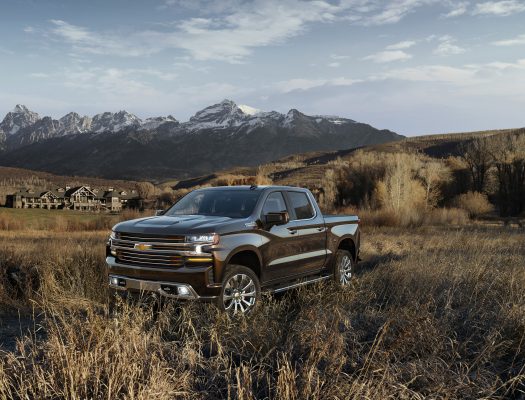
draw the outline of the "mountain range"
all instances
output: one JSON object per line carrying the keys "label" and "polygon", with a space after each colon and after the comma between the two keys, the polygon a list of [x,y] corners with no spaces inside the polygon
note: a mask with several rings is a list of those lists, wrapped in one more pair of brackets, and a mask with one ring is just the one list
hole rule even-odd
{"label": "mountain range", "polygon": [[379,130],[369,125],[345,118],[333,116],[308,116],[294,109],[285,114],[274,111],[266,112],[227,100],[200,110],[186,122],[180,122],[171,116],[142,119],[126,111],[106,112],[90,117],[71,112],[59,119],[40,116],[21,104],[8,113],[0,124],[0,165],[33,169],[64,175],[94,176],[114,179],[159,180],[170,178],[184,178],[239,165],[250,166],[268,162],[294,153],[345,149],[397,140],[403,137],[388,130]]}

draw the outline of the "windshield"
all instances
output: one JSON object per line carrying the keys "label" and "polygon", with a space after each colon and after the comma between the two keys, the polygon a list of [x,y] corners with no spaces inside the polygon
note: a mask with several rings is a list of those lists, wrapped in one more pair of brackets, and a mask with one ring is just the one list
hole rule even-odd
{"label": "windshield", "polygon": [[260,196],[261,191],[245,190],[218,190],[202,190],[191,192],[171,207],[165,214],[166,216],[187,215],[194,215],[217,216],[235,218],[244,218],[251,215]]}

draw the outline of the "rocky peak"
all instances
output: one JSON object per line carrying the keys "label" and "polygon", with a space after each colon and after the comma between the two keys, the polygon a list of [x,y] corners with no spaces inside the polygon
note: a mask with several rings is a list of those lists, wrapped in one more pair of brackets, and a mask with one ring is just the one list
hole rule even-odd
{"label": "rocky peak", "polygon": [[151,130],[158,128],[159,126],[169,122],[178,124],[178,122],[173,116],[169,115],[166,117],[161,116],[157,117],[152,117],[148,118],[142,122],[141,127],[142,129]]}
{"label": "rocky peak", "polygon": [[241,109],[237,106],[235,102],[226,99],[219,103],[205,108],[205,109],[198,111],[195,115],[191,117],[188,123],[190,130],[195,130],[233,127],[239,125],[246,116]]}
{"label": "rocky peak", "polygon": [[75,112],[70,112],[59,119],[61,127],[61,133],[65,135],[88,132],[91,128],[91,118],[87,116],[81,116]]}
{"label": "rocky peak", "polygon": [[34,112],[29,110],[26,106],[17,104],[13,110],[6,115],[4,119],[0,124],[0,131],[2,131],[7,135],[11,135],[16,134],[19,130],[31,125],[38,121],[40,118],[38,114]]}
{"label": "rocky peak", "polygon": [[91,125],[91,130],[96,133],[109,131],[113,132],[117,132],[123,129],[130,127],[134,127],[136,128],[140,126],[142,122],[138,117],[124,110],[115,113],[107,112],[95,115],[92,120]]}

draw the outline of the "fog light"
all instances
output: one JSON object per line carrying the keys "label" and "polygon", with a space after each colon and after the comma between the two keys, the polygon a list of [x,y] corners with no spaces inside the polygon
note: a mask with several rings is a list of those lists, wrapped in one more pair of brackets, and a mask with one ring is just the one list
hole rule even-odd
{"label": "fog light", "polygon": [[178,286],[177,291],[178,289],[178,295],[181,296],[188,296],[190,295],[190,291],[189,291],[188,287],[184,286]]}
{"label": "fog light", "polygon": [[113,248],[111,248],[110,251],[111,255],[115,257],[117,256],[117,251]]}
{"label": "fog light", "polygon": [[110,284],[114,286],[118,286],[119,284],[119,279],[116,277],[110,277]]}

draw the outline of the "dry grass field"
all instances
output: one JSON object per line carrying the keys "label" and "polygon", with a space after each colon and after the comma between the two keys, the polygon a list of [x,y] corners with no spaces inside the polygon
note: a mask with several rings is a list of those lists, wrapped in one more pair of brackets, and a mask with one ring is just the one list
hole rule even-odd
{"label": "dry grass field", "polygon": [[230,320],[208,304],[168,304],[156,315],[147,307],[129,306],[118,318],[108,318],[104,312],[106,293],[104,245],[108,230],[59,231],[37,228],[0,231],[0,399],[179,399],[389,399],[525,398],[525,230],[517,227],[470,225],[459,227],[377,228],[364,226],[361,267],[351,287],[342,291],[329,284],[307,287],[276,297],[266,297],[261,307],[246,320]]}

